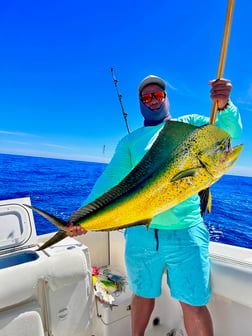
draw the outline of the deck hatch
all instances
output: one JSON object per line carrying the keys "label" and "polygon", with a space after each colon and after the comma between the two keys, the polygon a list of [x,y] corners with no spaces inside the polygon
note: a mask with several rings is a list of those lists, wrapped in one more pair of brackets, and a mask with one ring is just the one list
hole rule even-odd
{"label": "deck hatch", "polygon": [[10,200],[4,201],[0,201],[0,251],[6,251],[12,249],[23,249],[28,246],[36,245],[37,241],[37,236],[32,212],[28,209],[23,206],[27,201],[30,205],[30,198],[23,198],[21,199]]}

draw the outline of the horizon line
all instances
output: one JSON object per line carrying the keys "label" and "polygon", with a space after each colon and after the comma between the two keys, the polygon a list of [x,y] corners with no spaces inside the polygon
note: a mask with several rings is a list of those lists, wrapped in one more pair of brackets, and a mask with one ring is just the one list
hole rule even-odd
{"label": "horizon line", "polygon": [[[109,158],[98,156],[82,155],[82,159],[81,157],[70,157],[69,155],[65,155],[65,158],[61,155],[57,156],[49,155],[41,155],[13,153],[5,152],[0,152],[0,154],[7,155],[12,155],[28,157],[43,158],[71,161],[88,162],[109,164],[108,163],[110,162],[111,158]],[[237,176],[252,177],[252,168],[250,167],[239,166],[235,166],[231,168],[231,172],[229,173],[223,174],[226,175]]]}

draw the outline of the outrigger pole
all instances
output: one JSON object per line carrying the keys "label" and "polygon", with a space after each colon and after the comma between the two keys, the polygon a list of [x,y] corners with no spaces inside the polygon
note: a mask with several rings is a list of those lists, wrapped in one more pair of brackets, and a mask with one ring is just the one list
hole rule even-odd
{"label": "outrigger pole", "polygon": [[118,84],[118,80],[115,78],[114,74],[114,70],[115,69],[111,68],[112,77],[114,82],[117,93],[119,100],[119,101],[123,115],[125,122],[128,133],[130,133],[130,130],[128,125],[127,118],[128,114],[124,111],[124,108],[122,102],[122,96],[119,92],[117,82]]}
{"label": "outrigger pole", "polygon": [[[226,59],[228,43],[230,34],[232,18],[233,11],[234,5],[234,0],[228,0],[228,4],[227,8],[225,25],[224,30],[222,44],[219,61],[218,69],[216,78],[219,79],[223,77],[224,72],[224,68]],[[214,124],[216,119],[217,106],[217,102],[213,102],[212,107],[212,109],[210,117],[210,124]]]}

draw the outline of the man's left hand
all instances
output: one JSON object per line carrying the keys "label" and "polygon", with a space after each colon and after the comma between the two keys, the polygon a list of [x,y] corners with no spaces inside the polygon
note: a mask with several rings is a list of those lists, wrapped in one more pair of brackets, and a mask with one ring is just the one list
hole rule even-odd
{"label": "man's left hand", "polygon": [[226,79],[220,78],[222,79],[220,79],[209,81],[209,84],[213,86],[212,87],[210,91],[211,94],[210,97],[213,101],[217,102],[217,106],[219,109],[223,109],[227,105],[232,87],[231,81]]}
{"label": "man's left hand", "polygon": [[85,229],[77,225],[75,226],[72,222],[70,218],[68,220],[68,227],[67,225],[66,230],[67,232],[70,237],[74,237],[80,235],[85,234],[88,232]]}

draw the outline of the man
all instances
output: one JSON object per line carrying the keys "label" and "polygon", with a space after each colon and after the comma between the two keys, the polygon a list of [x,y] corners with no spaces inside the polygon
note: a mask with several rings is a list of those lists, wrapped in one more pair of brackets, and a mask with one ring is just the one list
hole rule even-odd
{"label": "man", "polygon": [[[127,229],[125,233],[126,242],[125,257],[130,288],[133,292],[132,305],[132,336],[143,336],[154,307],[155,300],[161,293],[161,280],[165,267],[167,271],[167,281],[172,296],[178,300],[182,308],[185,326],[188,336],[213,336],[213,328],[210,315],[206,306],[211,297],[210,282],[210,270],[208,250],[209,242],[209,235],[200,213],[200,202],[198,193],[172,208],[154,217],[148,230],[143,226],[138,226]],[[137,165],[156,139],[165,121],[171,119],[165,81],[159,77],[150,75],[144,78],[139,87],[140,110],[144,118],[144,126],[127,135],[119,142],[112,160],[102,175],[98,180],[88,200],[90,202],[118,183]],[[238,137],[241,132],[241,125],[240,116],[237,109],[232,103],[229,97],[232,86],[229,80],[220,79],[209,82],[212,86],[211,99],[218,102],[218,110],[216,125],[224,129],[234,137]],[[176,119],[199,126],[209,123],[209,118],[198,115],[186,115]],[[77,226],[70,235],[74,236],[86,232]]]}

